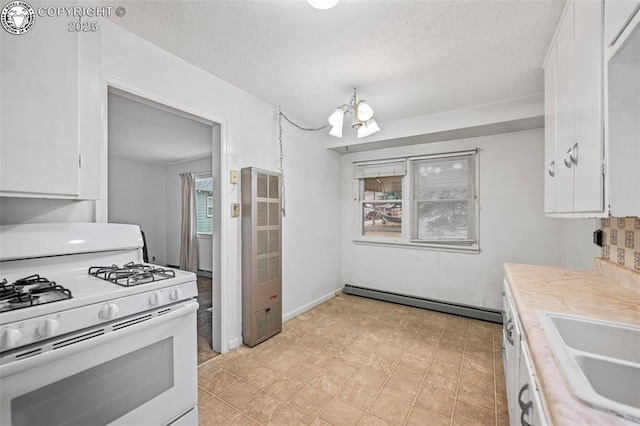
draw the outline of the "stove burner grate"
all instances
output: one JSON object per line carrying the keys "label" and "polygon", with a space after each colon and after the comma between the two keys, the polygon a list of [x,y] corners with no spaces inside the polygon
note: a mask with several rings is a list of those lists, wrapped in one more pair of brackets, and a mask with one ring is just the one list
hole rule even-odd
{"label": "stove burner grate", "polygon": [[88,273],[93,276],[97,277],[115,284],[126,287],[158,281],[175,277],[175,271],[145,264],[136,264],[132,261],[120,267],[116,265],[108,266],[100,266],[90,267]]}
{"label": "stove burner grate", "polygon": [[32,275],[27,277],[19,279],[9,285],[5,278],[0,284],[0,312],[14,310],[63,300],[72,299],[71,291],[45,278],[38,275]]}

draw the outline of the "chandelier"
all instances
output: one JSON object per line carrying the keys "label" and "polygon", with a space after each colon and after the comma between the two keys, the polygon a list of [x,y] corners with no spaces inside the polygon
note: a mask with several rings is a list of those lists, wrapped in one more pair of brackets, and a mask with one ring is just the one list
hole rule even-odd
{"label": "chandelier", "polygon": [[346,113],[351,113],[352,117],[352,122],[351,127],[357,130],[357,138],[363,138],[381,130],[373,118],[374,112],[367,102],[363,100],[358,101],[356,97],[356,90],[354,87],[354,92],[349,104],[345,104],[337,108],[331,115],[328,120],[332,128],[329,134],[335,137],[341,138],[343,129],[344,117]]}

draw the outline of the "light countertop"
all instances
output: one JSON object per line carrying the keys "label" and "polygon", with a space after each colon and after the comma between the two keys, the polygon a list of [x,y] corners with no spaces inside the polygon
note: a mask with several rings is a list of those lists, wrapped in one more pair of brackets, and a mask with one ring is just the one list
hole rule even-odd
{"label": "light countertop", "polygon": [[505,264],[506,274],[537,375],[538,384],[546,407],[546,412],[552,425],[594,424],[599,425],[639,425],[637,424],[587,406],[572,396],[552,352],[538,314],[542,311],[581,316],[601,320],[632,324],[640,327],[640,273],[620,267],[612,263],[595,258],[595,269],[591,270],[518,264]]}

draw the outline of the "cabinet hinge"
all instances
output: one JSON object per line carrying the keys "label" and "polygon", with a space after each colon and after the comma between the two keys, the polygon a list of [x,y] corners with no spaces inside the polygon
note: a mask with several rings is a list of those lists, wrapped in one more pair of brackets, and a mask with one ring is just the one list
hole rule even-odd
{"label": "cabinet hinge", "polygon": [[82,154],[79,154],[78,157],[78,165],[80,169],[82,166]]}
{"label": "cabinet hinge", "polygon": [[606,158],[601,161],[601,172],[604,176],[606,173]]}

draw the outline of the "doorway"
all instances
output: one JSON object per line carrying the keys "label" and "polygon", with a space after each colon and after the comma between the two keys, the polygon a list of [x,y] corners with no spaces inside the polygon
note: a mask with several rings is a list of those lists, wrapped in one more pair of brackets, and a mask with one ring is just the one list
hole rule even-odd
{"label": "doorway", "polygon": [[109,222],[137,224],[142,229],[149,263],[180,269],[180,254],[182,211],[182,187],[180,174],[192,174],[196,181],[197,216],[197,270],[198,282],[198,363],[208,361],[220,351],[220,317],[215,321],[214,296],[216,283],[214,277],[219,276],[220,260],[219,241],[216,241],[216,230],[220,230],[220,191],[214,183],[214,177],[219,175],[219,161],[215,161],[216,146],[220,143],[220,125],[164,104],[159,103],[109,86],[107,97],[108,142],[106,147],[107,217]]}

